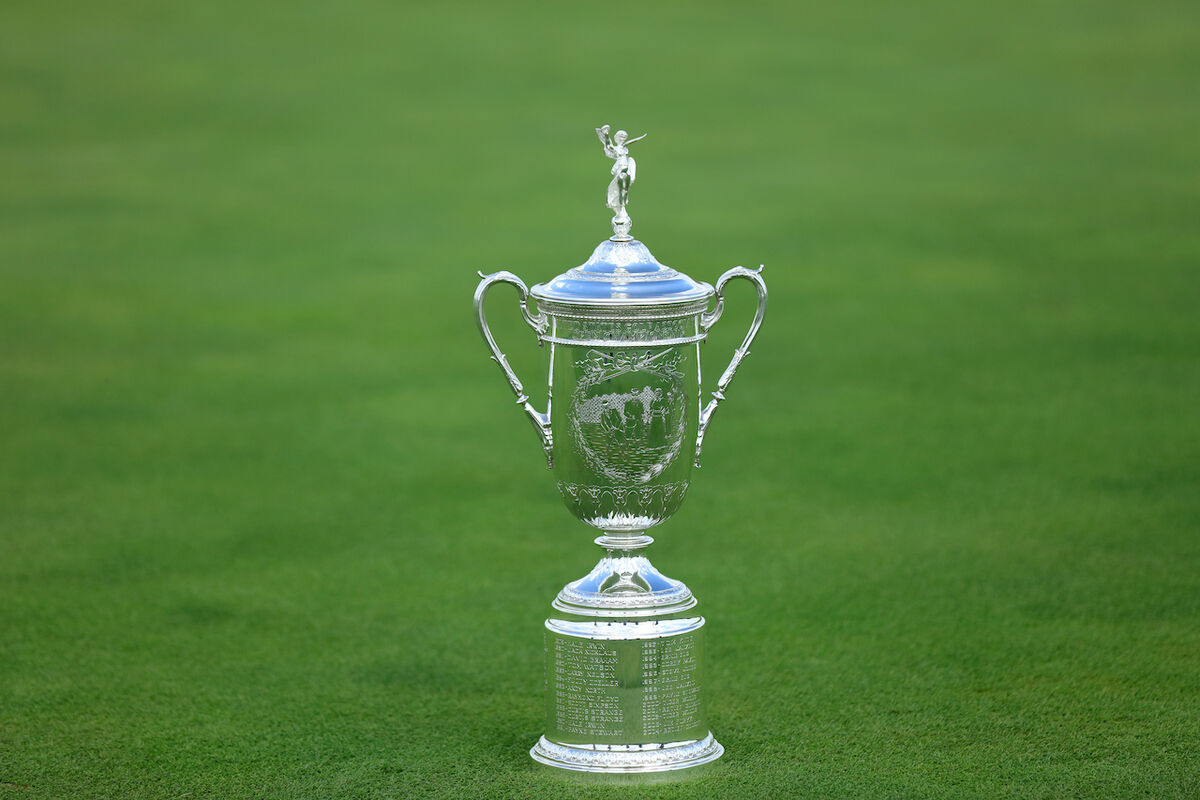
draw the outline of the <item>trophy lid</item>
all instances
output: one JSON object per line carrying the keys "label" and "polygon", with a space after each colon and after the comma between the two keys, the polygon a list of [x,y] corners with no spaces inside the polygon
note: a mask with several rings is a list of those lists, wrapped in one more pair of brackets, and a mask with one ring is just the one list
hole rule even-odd
{"label": "trophy lid", "polygon": [[533,286],[530,293],[538,300],[587,305],[652,305],[683,303],[709,299],[713,293],[712,287],[660,263],[643,243],[634,239],[618,240],[614,238],[600,243],[586,263],[565,272],[546,283]]}
{"label": "trophy lid", "polygon": [[607,157],[613,160],[612,179],[607,192],[607,205],[615,212],[612,222],[613,236],[599,245],[585,263],[558,276],[549,282],[532,287],[531,293],[537,300],[571,304],[633,306],[671,304],[705,301],[714,294],[712,287],[660,263],[644,244],[628,235],[632,224],[626,210],[629,189],[636,177],[636,163],[629,154],[628,145],[645,138],[645,134],[629,140],[625,131],[620,130],[610,137],[610,125],[595,129]]}

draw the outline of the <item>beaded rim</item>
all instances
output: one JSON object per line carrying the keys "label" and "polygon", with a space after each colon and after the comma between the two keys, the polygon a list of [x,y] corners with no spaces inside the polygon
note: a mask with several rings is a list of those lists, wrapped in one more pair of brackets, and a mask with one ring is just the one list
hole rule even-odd
{"label": "beaded rim", "polygon": [[702,740],[680,743],[637,745],[611,745],[569,746],[551,742],[543,736],[530,751],[531,757],[540,763],[562,769],[590,772],[624,773],[657,772],[690,768],[716,760],[725,752],[710,731]]}

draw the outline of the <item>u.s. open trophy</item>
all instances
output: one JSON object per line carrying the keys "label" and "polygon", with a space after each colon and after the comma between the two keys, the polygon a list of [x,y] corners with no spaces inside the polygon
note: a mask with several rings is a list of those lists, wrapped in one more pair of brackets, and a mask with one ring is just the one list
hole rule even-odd
{"label": "u.s. open trophy", "polygon": [[[632,238],[626,204],[637,171],[624,130],[610,137],[608,125],[597,130],[607,156],[614,161],[607,205],[614,210],[613,236],[600,244],[585,263],[531,289],[507,270],[484,276],[475,293],[474,306],[481,333],[540,438],[564,502],[575,516],[603,533],[594,541],[607,551],[590,574],[565,586],[552,603],[555,614],[545,622],[546,731],[530,752],[537,761],[568,770],[609,773],[663,772],[697,766],[718,759],[724,751],[707,727],[703,697],[703,618],[695,613],[697,600],[683,583],[660,574],[643,553],[653,540],[644,532],[670,518],[681,505],[710,420],[763,320],[768,291],[759,273],[738,266],[725,272],[713,287],[659,263],[642,243]],[[549,348],[549,403],[545,414],[535,409],[488,328],[484,311],[485,293],[498,282],[516,286],[523,318]],[[706,406],[701,397],[700,345],[723,311],[725,285],[734,278],[745,278],[757,288],[758,308],[749,329]]]}

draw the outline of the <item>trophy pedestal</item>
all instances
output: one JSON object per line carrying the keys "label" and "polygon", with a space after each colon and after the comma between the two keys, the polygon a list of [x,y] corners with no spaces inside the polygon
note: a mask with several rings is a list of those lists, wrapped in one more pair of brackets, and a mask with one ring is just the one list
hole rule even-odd
{"label": "trophy pedestal", "polygon": [[[546,732],[529,753],[540,763],[567,770],[602,773],[653,773],[687,769],[716,760],[724,751],[706,726],[702,695],[703,617],[687,614],[697,603],[687,587],[660,574],[644,556],[613,548],[588,576],[563,588],[553,605],[565,618],[549,618],[545,624]],[[612,542],[601,536],[602,545]]]}

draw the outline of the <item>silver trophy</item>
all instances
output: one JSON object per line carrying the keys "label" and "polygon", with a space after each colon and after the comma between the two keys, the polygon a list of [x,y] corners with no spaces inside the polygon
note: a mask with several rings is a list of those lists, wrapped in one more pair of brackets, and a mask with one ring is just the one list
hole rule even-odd
{"label": "silver trophy", "polygon": [[[606,552],[591,573],[564,586],[552,604],[555,613],[545,623],[546,731],[530,752],[535,760],[562,769],[602,773],[652,773],[691,768],[718,759],[724,751],[707,726],[703,696],[703,618],[696,613],[697,601],[686,585],[659,572],[643,553],[653,539],[645,531],[667,520],[681,505],[713,414],[761,325],[768,295],[759,271],[736,267],[720,275],[715,288],[659,263],[643,244],[629,236],[628,195],[637,170],[627,146],[638,140],[604,126],[596,131],[613,166],[606,204],[614,211],[612,238],[602,242],[585,263],[529,290],[521,279],[506,270],[482,276],[473,300],[480,331],[540,439],[564,503],[577,518],[602,532],[595,540]],[[511,283],[519,292],[521,315],[543,344],[549,344],[548,405],[544,414],[534,407],[487,326],[483,299],[496,283]],[[750,328],[705,405],[701,385],[701,345],[723,311],[725,285],[737,277],[753,283],[759,300]]]}

